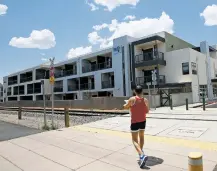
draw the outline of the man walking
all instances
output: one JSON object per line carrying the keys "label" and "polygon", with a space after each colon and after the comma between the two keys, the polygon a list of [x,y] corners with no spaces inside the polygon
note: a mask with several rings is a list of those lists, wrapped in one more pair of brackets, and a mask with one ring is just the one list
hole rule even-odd
{"label": "man walking", "polygon": [[149,111],[149,107],[148,100],[143,97],[143,92],[142,87],[138,85],[135,89],[134,92],[136,96],[131,97],[124,106],[125,109],[129,109],[131,114],[131,128],[132,140],[135,147],[140,157],[140,168],[143,168],[145,165],[148,158],[144,153],[143,151],[144,141],[144,135],[146,124],[146,115]]}

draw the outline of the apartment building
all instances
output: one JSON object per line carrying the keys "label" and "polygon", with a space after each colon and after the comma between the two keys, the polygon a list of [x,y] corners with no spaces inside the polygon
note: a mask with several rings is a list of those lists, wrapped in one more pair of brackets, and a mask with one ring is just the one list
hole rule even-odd
{"label": "apartment building", "polygon": [[3,86],[0,82],[0,102],[3,102]]}
{"label": "apartment building", "polygon": [[[191,44],[166,32],[161,32],[141,38],[135,38],[128,36],[119,37],[113,40],[113,47],[77,57],[55,64],[55,80],[54,91],[56,100],[77,100],[88,99],[93,97],[116,96],[114,97],[131,96],[133,87],[138,84],[142,85],[146,94],[148,93],[148,85],[153,93],[154,84],[152,80],[152,70],[156,71],[157,78],[155,87],[157,91],[156,93],[160,95],[161,105],[165,105],[164,101],[169,99],[168,93],[188,93],[192,94],[192,102],[199,102],[203,91],[209,99],[213,99],[216,93],[217,81],[217,72],[216,68],[217,60],[217,47],[208,45],[206,41],[202,42],[197,46]],[[51,92],[49,81],[49,65],[41,65],[16,73],[12,74],[3,78],[4,82],[4,101],[23,100],[43,100],[43,91],[49,100]]]}

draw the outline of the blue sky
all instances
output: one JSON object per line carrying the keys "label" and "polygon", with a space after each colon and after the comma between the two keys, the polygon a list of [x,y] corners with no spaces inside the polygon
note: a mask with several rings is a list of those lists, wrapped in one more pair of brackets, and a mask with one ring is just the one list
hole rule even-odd
{"label": "blue sky", "polygon": [[[127,1],[119,0],[50,0],[0,0],[0,78],[0,82],[5,75],[46,62],[41,58],[47,58],[54,56],[59,61],[98,49],[107,47],[112,44],[111,39],[128,33],[134,36],[138,37],[152,32],[164,30],[168,31],[183,39],[192,43],[198,46],[200,41],[206,40],[211,44],[217,44],[217,0],[184,0],[180,1],[168,0],[131,0]],[[29,37],[34,29],[33,37]],[[129,15],[128,20],[123,19]]]}

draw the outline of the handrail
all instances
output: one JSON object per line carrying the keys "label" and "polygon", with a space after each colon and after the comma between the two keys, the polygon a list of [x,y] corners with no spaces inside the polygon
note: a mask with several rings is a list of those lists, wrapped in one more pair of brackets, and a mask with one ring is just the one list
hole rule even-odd
{"label": "handrail", "polygon": [[160,60],[164,60],[164,53],[160,52],[155,52],[156,53],[154,56],[154,52],[147,52],[148,53],[144,53],[136,55],[135,56],[135,63],[140,63],[145,61]]}

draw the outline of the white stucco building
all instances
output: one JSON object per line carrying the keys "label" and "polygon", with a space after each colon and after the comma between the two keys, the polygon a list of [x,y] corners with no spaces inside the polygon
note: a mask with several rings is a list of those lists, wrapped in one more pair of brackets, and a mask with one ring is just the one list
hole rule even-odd
{"label": "white stucco building", "polygon": [[[153,90],[151,71],[157,70],[157,83],[156,88],[160,98],[161,105],[164,105],[166,97],[162,96],[171,93],[190,93],[192,97],[191,102],[198,102],[200,99],[201,91],[205,91],[209,99],[212,99],[216,93],[215,88],[217,84],[217,57],[216,46],[211,46],[205,41],[196,46],[189,43],[166,32],[161,32],[141,38],[136,38],[125,36],[113,40],[113,47],[77,57],[55,64],[55,100],[63,100],[86,99],[92,97],[110,96],[112,95],[117,97],[128,96],[132,96],[132,88],[137,84],[144,86],[144,92],[147,92],[147,82]],[[45,80],[45,94],[50,95],[49,74],[49,66],[37,66],[10,75],[3,78],[4,82],[4,101],[23,100],[43,100],[43,92],[41,80]]]}
{"label": "white stucco building", "polygon": [[3,102],[3,86],[0,82],[0,102]]}

